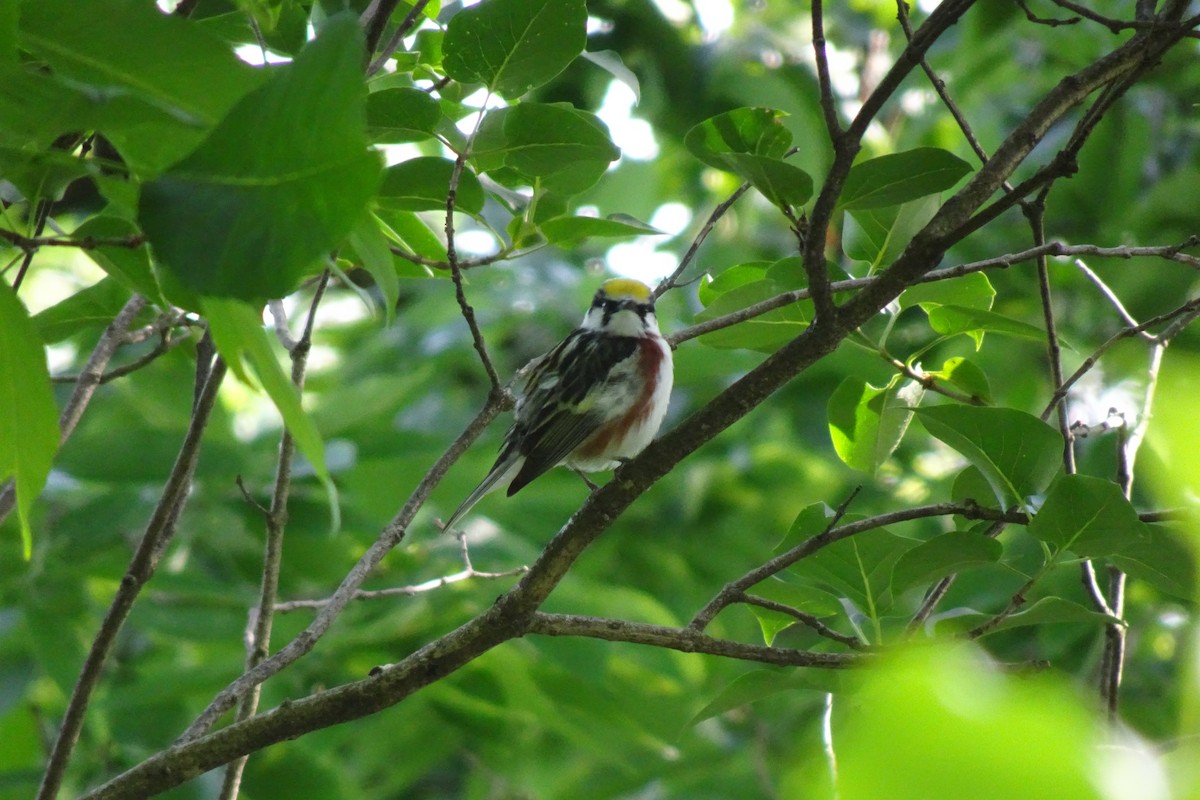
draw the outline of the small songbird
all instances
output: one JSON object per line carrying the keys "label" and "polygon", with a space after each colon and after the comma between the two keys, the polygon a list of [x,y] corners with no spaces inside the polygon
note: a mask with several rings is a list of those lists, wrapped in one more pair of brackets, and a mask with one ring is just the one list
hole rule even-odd
{"label": "small songbird", "polygon": [[504,439],[498,459],[484,479],[449,518],[442,528],[449,531],[485,494],[507,483],[509,497],[555,465],[563,464],[581,473],[612,469],[641,452],[656,435],[666,412],[673,384],[672,351],[658,329],[651,289],[636,279],[609,279],[599,288],[581,324],[547,354],[531,363],[515,408],[515,420]]}

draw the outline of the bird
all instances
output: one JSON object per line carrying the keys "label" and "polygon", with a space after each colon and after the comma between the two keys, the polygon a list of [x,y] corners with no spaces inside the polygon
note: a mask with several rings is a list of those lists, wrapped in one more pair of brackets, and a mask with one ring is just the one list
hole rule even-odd
{"label": "bird", "polygon": [[495,465],[441,527],[448,532],[488,493],[506,484],[509,497],[560,463],[581,474],[613,469],[644,450],[657,434],[666,413],[673,385],[673,352],[658,328],[652,289],[641,281],[616,277],[601,284],[579,326],[546,354],[532,361],[519,374],[526,373],[515,407],[515,421],[505,435]]}

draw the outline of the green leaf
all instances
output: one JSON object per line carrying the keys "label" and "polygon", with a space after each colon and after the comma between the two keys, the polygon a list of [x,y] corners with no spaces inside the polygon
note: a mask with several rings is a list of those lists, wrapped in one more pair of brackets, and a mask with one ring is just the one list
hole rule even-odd
{"label": "green leaf", "polygon": [[137,0],[94,0],[83,7],[72,0],[41,0],[21,4],[20,45],[47,62],[55,73],[66,78],[101,106],[118,105],[105,110],[105,131],[126,159],[146,169],[157,170],[186,154],[243,96],[260,82],[264,74],[238,59],[226,42],[204,28],[182,18],[161,13],[153,4]]}
{"label": "green leaf", "polygon": [[716,301],[718,297],[741,286],[764,279],[771,262],[767,261],[756,261],[737,265],[727,268],[714,277],[707,275],[698,288],[698,297],[701,303],[707,307]]}
{"label": "green leaf", "polygon": [[583,51],[586,43],[587,10],[584,0],[487,0],[475,6],[464,9],[451,18],[445,35],[443,67],[450,78],[463,83],[481,83],[506,98],[514,99],[554,78]]}
{"label": "green leaf", "polygon": [[991,309],[996,292],[987,276],[980,271],[947,280],[916,284],[906,289],[899,297],[900,308],[919,306],[928,311],[938,306],[946,306],[985,311]]}
{"label": "green leaf", "polygon": [[380,227],[381,223],[371,213],[365,213],[352,230],[348,242],[358,255],[364,267],[373,277],[382,297],[386,323],[390,326],[394,320],[395,309],[399,294],[399,281],[387,239]]}
{"label": "green leaf", "polygon": [[489,111],[481,126],[472,158],[480,172],[489,172],[497,180],[511,185],[540,183],[542,188],[567,195],[576,194],[594,185],[620,155],[619,149],[612,143],[606,125],[593,115],[576,109],[565,103],[546,104],[523,103],[517,106]]}
{"label": "green leaf", "polygon": [[985,565],[999,561],[1004,547],[997,540],[974,532],[950,532],[933,538],[909,550],[896,562],[892,577],[893,591],[900,592],[917,585],[928,584],[947,576],[974,567]]}
{"label": "green leaf", "polygon": [[899,558],[919,543],[913,540],[897,536],[881,528],[866,531],[825,546],[787,569],[788,575],[824,589],[839,597],[847,598],[869,619],[877,621],[891,605],[893,599],[890,589],[893,568]]}
{"label": "green leaf", "polygon": [[707,165],[723,170],[730,169],[725,157],[731,154],[751,154],[777,159],[782,158],[791,144],[792,134],[783,124],[784,113],[774,109],[758,107],[742,107],[711,117],[690,129],[684,139],[685,145],[692,154]]}
{"label": "green leaf", "polygon": [[616,215],[605,218],[580,216],[560,217],[548,220],[539,226],[542,232],[550,243],[574,242],[591,237],[621,237],[655,235],[665,235],[664,232],[626,215]]}
{"label": "green leaf", "polygon": [[938,148],[927,147],[879,157],[856,164],[849,172],[839,200],[839,207],[849,210],[877,208],[897,205],[949,189],[971,170],[971,165],[949,152]]}
{"label": "green leaf", "polygon": [[917,410],[917,414],[928,432],[957,451],[982,472],[1001,506],[1006,508],[1023,503],[1026,498],[1044,490],[1060,468],[1064,442],[1058,431],[1032,415],[1010,408],[986,408],[957,405],[945,405]]}
{"label": "green leaf", "polygon": [[781,160],[791,142],[791,133],[782,124],[783,113],[769,108],[739,108],[713,117],[693,127],[685,136],[685,144],[693,155],[710,166],[734,173],[749,182],[773,204],[782,207],[798,206],[808,201],[813,191],[812,179],[806,172]]}
{"label": "green leaf", "polygon": [[1148,526],[1140,521],[1136,511],[1114,482],[1083,475],[1064,475],[1054,482],[1041,507],[1028,525],[1029,532],[1041,540],[1054,545],[1061,550],[1068,550],[1086,558],[1102,557],[1122,552],[1126,548],[1145,543],[1149,538]]}
{"label": "green leaf", "polygon": [[421,141],[432,137],[441,117],[441,109],[438,101],[422,90],[411,88],[393,88],[374,92],[368,95],[366,105],[369,138],[372,143],[401,143]]}
{"label": "green leaf", "polygon": [[858,378],[846,378],[830,397],[827,409],[830,433],[837,455],[850,467],[874,475],[899,444],[923,395],[923,386],[911,380],[902,386],[896,380],[884,387],[876,387]]}
{"label": "green leaf", "polygon": [[[378,215],[384,232],[392,241],[416,255],[434,261],[445,261],[448,256],[445,246],[424,221],[414,212],[380,209]],[[405,277],[428,277],[432,274],[427,267],[412,265],[406,268],[408,272],[400,273]]]}
{"label": "green leaf", "polygon": [[941,370],[929,373],[932,378],[945,381],[968,394],[972,397],[990,403],[992,399],[989,381],[985,373],[973,362],[961,357],[952,357],[945,361]]}
{"label": "green leaf", "polygon": [[[170,304],[164,296],[151,265],[149,249],[145,244],[134,248],[113,245],[87,249],[82,251],[109,275],[131,291],[140,293],[166,309]],[[93,238],[103,239],[128,237],[140,232],[133,223],[120,217],[98,215],[88,219],[73,232],[73,239]]]}
{"label": "green leaf", "polygon": [[1107,787],[1097,763],[1104,735],[1103,725],[1090,712],[1092,706],[1056,675],[1014,674],[998,667],[978,649],[944,644],[910,648],[863,670],[865,687],[855,693],[853,710],[835,730],[837,754],[837,791],[819,795],[847,800],[1014,800],[1101,800]]}
{"label": "green leaf", "polygon": [[[798,257],[788,257],[773,263],[761,271],[761,280],[753,280],[754,272],[760,268],[755,264],[740,265],[723,273],[705,291],[710,297],[714,294],[713,287],[732,287],[713,299],[705,309],[695,316],[698,323],[736,312],[789,291],[799,288],[804,284],[803,270]],[[810,302],[806,300],[791,303],[732,326],[703,335],[699,340],[710,347],[746,349],[773,352],[796,337],[806,328],[812,317]]]}
{"label": "green leaf", "polygon": [[324,485],[335,530],[339,524],[339,516],[337,491],[325,465],[325,447],[316,426],[300,404],[300,393],[280,366],[263,325],[261,312],[241,301],[207,296],[203,301],[204,310],[217,350],[233,372],[246,383],[251,383],[247,362],[264,390],[271,399],[300,450],[312,465],[313,470]]}
{"label": "green leaf", "polygon": [[78,291],[56,304],[40,312],[32,318],[42,342],[46,344],[58,343],[82,331],[102,329],[109,325],[130,297],[130,291],[118,281],[110,277],[105,277],[94,285]]}
{"label": "green leaf", "polygon": [[1038,341],[1044,340],[1046,336],[1045,331],[1035,326],[980,308],[966,308],[955,305],[938,305],[927,309],[930,325],[937,332],[944,335],[966,334],[975,339],[977,350],[981,344],[984,333],[989,332]]}
{"label": "green leaf", "polygon": [[1128,544],[1109,558],[1113,564],[1136,579],[1145,581],[1161,591],[1182,598],[1194,601],[1200,598],[1200,570],[1197,563],[1197,554],[1193,544],[1185,536],[1158,525],[1146,525],[1137,541]]}
{"label": "green leaf", "polygon": [[850,258],[870,264],[869,274],[890,263],[903,251],[914,235],[930,221],[941,205],[936,197],[929,197],[894,207],[855,210],[847,213],[843,234],[843,245],[846,253]]}
{"label": "green leaf", "polygon": [[363,110],[365,92],[361,72],[363,37],[353,15],[335,17],[291,64],[278,70],[270,82],[240,102],[194,153],[143,188],[139,205],[140,222],[164,267],[184,285],[200,293],[252,300],[285,296],[347,234],[376,188],[380,166],[379,155],[367,150]]}
{"label": "green leaf", "polygon": [[60,439],[57,409],[51,389],[45,354],[38,333],[27,312],[10,287],[0,283],[0,483],[11,476],[15,481],[16,500],[24,559],[29,560],[32,550],[32,532],[30,517],[33,504],[46,482]]}
{"label": "green leaf", "polygon": [[[387,169],[378,193],[378,201],[382,207],[404,211],[446,211],[449,187],[455,162],[441,157],[418,157],[397,164]],[[465,166],[461,171],[455,197],[455,209],[464,213],[476,215],[482,211],[484,203],[484,191],[474,173]]]}

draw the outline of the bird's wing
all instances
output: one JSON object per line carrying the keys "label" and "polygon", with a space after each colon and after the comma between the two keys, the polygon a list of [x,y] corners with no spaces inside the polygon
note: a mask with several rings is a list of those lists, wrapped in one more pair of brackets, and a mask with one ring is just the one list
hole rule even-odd
{"label": "bird's wing", "polygon": [[612,409],[596,407],[596,399],[606,388],[614,367],[637,354],[638,340],[632,337],[601,336],[593,332],[575,331],[552,351],[529,378],[518,416],[520,449],[525,461],[506,492],[510,496],[534,479],[561,462],[574,450],[614,416]]}

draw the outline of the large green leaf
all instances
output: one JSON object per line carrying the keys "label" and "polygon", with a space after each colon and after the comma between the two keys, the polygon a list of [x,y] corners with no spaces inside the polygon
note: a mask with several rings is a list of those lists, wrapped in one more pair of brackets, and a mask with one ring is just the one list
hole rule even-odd
{"label": "large green leaf", "polygon": [[939,306],[949,306],[975,310],[979,309],[988,310],[992,307],[996,292],[987,276],[982,271],[947,280],[916,284],[906,289],[898,299],[901,308],[919,306],[928,311]]}
{"label": "large green leaf", "polygon": [[91,111],[101,115],[97,121],[129,162],[150,170],[161,169],[193,148],[207,130],[216,124],[236,102],[259,83],[263,73],[238,60],[227,43],[202,27],[178,17],[161,13],[153,4],[138,0],[94,0],[82,5],[72,0],[32,0],[21,5],[20,42],[82,93],[63,114],[74,114],[90,97]]}
{"label": "large green leaf", "polygon": [[[141,293],[165,309],[169,304],[162,292],[152,266],[148,247],[143,244],[135,248],[118,245],[109,245],[87,249],[85,253],[108,274],[131,291]],[[120,217],[104,215],[97,215],[87,220],[72,233],[73,238],[121,239],[139,233],[134,224]]]}
{"label": "large green leaf", "polygon": [[24,556],[27,560],[31,555],[32,532],[30,521],[31,509],[48,476],[60,439],[56,408],[41,340],[26,310],[9,286],[0,283],[0,484],[11,476],[15,481],[16,501]]}
{"label": "large green leaf", "polygon": [[663,235],[664,232],[626,215],[617,215],[606,218],[580,216],[558,217],[545,221],[539,227],[550,243],[572,242],[591,237],[621,237],[655,235]]}
{"label": "large green leaf", "polygon": [[130,298],[130,290],[113,277],[106,277],[91,286],[76,292],[58,303],[39,312],[32,319],[43,343],[50,344],[60,342],[86,330],[98,331],[106,327]]}
{"label": "large green leaf", "polygon": [[946,150],[926,147],[879,157],[856,164],[847,176],[838,205],[847,210],[870,209],[897,205],[949,189],[972,169],[969,164]]}
{"label": "large green leaf", "polygon": [[586,41],[587,11],[584,0],[486,0],[476,6],[459,11],[449,22],[443,44],[444,55],[443,66],[447,75],[462,83],[481,83],[502,96],[516,98],[554,78],[583,51]]}
{"label": "large green leaf", "polygon": [[280,365],[261,320],[261,312],[241,301],[207,296],[203,301],[203,308],[216,346],[230,368],[245,382],[250,382],[249,366],[276,407],[299,449],[312,465],[314,471],[326,488],[335,529],[338,525],[339,513],[337,493],[326,466],[324,446],[316,426],[301,405],[299,392]]}
{"label": "large green leaf", "polygon": [[876,387],[858,378],[851,377],[844,380],[830,398],[827,408],[830,434],[837,454],[848,466],[873,475],[896,449],[909,425],[914,410],[923,396],[923,387],[912,380],[901,386],[898,379],[883,387]]}
{"label": "large green leaf", "polygon": [[917,414],[928,432],[960,453],[982,472],[1000,504],[1005,507],[1023,503],[1028,496],[1044,491],[1062,464],[1063,440],[1058,431],[1029,414],[1010,408],[986,408],[958,405],[946,405],[917,410]]}
{"label": "large green leaf", "polygon": [[315,264],[345,237],[377,186],[380,157],[367,149],[363,108],[365,93],[361,75],[362,35],[355,19],[348,15],[333,19],[292,64],[280,70],[269,83],[240,102],[194,153],[142,189],[138,216],[161,262],[182,284],[204,294],[253,300],[286,296]]}
{"label": "large green leaf", "polygon": [[1027,527],[1030,533],[1044,541],[1087,558],[1109,556],[1149,540],[1148,526],[1141,522],[1136,511],[1114,482],[1077,474],[1061,476],[1052,486],[1043,504]]}

